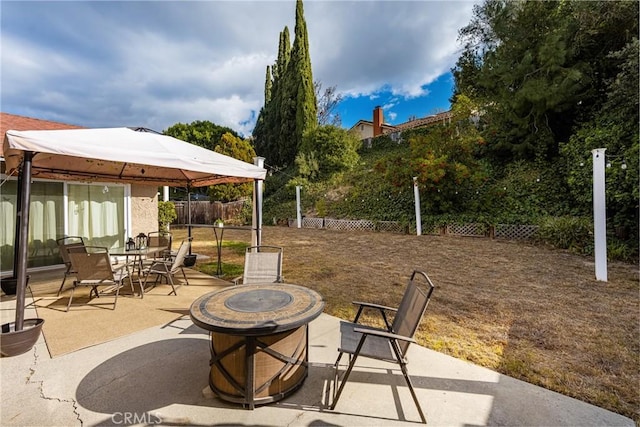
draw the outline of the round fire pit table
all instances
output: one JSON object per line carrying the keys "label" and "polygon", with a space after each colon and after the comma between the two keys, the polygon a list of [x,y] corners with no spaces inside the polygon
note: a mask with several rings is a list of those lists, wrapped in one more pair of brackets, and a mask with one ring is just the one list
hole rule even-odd
{"label": "round fire pit table", "polygon": [[257,284],[233,286],[201,296],[192,303],[189,316],[197,326],[210,331],[211,341],[211,354],[209,382],[210,387],[221,399],[242,404],[253,410],[257,404],[270,403],[284,398],[299,388],[307,377],[308,363],[308,323],[323,313],[324,301],[317,292],[299,285],[277,283],[279,284]]}

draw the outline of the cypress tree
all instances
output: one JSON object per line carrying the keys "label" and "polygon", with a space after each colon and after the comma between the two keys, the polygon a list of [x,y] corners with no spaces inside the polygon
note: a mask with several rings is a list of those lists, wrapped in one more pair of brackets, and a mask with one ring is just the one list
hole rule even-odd
{"label": "cypress tree", "polygon": [[317,106],[313,80],[306,22],[304,18],[303,4],[301,0],[297,0],[296,7],[296,15],[295,38],[290,60],[289,65],[292,70],[292,75],[295,80],[295,126],[293,146],[288,159],[292,164],[294,160],[302,141],[302,137],[306,131],[314,128],[317,124]]}
{"label": "cypress tree", "polygon": [[273,164],[287,166],[293,164],[305,131],[317,125],[317,107],[310,59],[306,24],[301,0],[297,0],[296,11],[295,40],[291,48],[289,31],[286,25],[279,36],[278,56],[276,62],[267,73],[265,85],[265,103],[259,115],[253,134],[257,153],[267,158]]}
{"label": "cypress tree", "polygon": [[265,86],[264,95],[264,105],[268,104],[271,98],[272,81],[271,78],[271,67],[267,65],[266,70]]}

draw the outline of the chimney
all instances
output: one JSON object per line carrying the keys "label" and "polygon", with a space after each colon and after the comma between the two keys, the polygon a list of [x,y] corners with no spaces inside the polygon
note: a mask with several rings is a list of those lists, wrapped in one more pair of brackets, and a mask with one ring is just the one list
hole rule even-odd
{"label": "chimney", "polygon": [[377,105],[374,109],[373,114],[373,137],[375,137],[382,134],[382,126],[384,121],[383,116],[383,111],[381,107]]}

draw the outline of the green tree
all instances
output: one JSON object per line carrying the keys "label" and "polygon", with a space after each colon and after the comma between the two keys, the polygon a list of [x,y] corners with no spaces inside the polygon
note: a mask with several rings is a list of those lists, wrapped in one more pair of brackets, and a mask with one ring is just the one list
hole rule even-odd
{"label": "green tree", "polygon": [[270,94],[270,98],[265,97],[265,104],[262,109],[253,132],[256,151],[262,156],[268,159],[270,163],[281,166],[288,166],[293,164],[304,134],[317,125],[317,109],[309,51],[308,37],[302,2],[297,0],[294,46],[290,47],[288,27],[284,28],[280,35],[277,61],[272,68],[272,79],[265,82],[265,92]]}
{"label": "green tree", "polygon": [[359,160],[358,150],[362,144],[357,136],[345,129],[329,125],[325,125],[309,130],[304,137],[296,161],[301,174],[310,178],[326,178],[334,173],[353,168]]}
{"label": "green tree", "polygon": [[472,196],[487,177],[485,166],[477,159],[477,155],[484,142],[472,120],[472,112],[476,109],[469,99],[459,94],[452,108],[454,115],[451,125],[440,125],[424,129],[420,129],[403,133],[403,137],[408,140],[410,151],[408,157],[401,154],[384,158],[376,166],[376,170],[383,173],[392,184],[398,188],[410,186],[416,176],[421,194],[425,195],[423,205],[424,210],[431,214],[462,212],[476,207],[469,204],[477,198]]}
{"label": "green tree", "polygon": [[[215,148],[216,152],[253,164],[253,159],[256,155],[254,150],[249,141],[245,140],[227,132],[220,139]],[[221,184],[210,186],[208,192],[210,199],[225,202],[230,202],[241,198],[251,196],[253,189],[252,183],[233,183],[231,184]]]}
{"label": "green tree", "polygon": [[618,50],[638,32],[638,3],[600,1],[588,2],[487,0],[481,5],[475,6],[472,22],[460,31],[460,37],[464,44],[464,50],[453,71],[456,81],[456,93],[463,93],[478,101],[485,111],[484,117],[488,147],[497,158],[550,159],[557,156],[559,144],[568,140],[577,123],[589,118],[605,100],[606,79],[614,72],[610,62],[604,59],[609,52]]}
{"label": "green tree", "polygon": [[577,130],[568,143],[562,145],[561,149],[565,159],[568,172],[568,181],[577,214],[590,215],[592,210],[592,159],[591,150],[598,148],[606,148],[605,155],[610,166],[606,168],[606,195],[607,217],[613,231],[618,238],[632,244],[637,250],[639,234],[638,229],[639,219],[638,215],[639,195],[638,178],[639,174],[638,163],[640,156],[639,142],[640,128],[638,120],[639,99],[640,87],[639,63],[640,49],[637,38],[622,49],[607,56],[610,61],[618,64],[618,73],[607,82],[607,99],[598,113],[593,119],[585,123]]}
{"label": "green tree", "polygon": [[235,131],[227,127],[217,125],[209,121],[195,121],[189,124],[178,123],[170,127],[162,133],[190,143],[213,151],[218,144],[221,138],[225,133],[229,133],[236,137],[240,137]]}

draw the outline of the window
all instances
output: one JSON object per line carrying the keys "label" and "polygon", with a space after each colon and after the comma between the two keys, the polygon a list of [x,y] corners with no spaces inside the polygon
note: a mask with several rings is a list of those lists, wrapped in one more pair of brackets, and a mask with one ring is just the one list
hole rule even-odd
{"label": "window", "polygon": [[116,185],[76,184],[69,183],[68,188],[68,235],[82,236],[89,245],[111,247],[125,246],[124,201],[124,187]]}
{"label": "window", "polygon": [[[56,181],[33,181],[31,188],[31,194],[27,268],[56,265],[62,263],[57,246],[56,239],[65,235],[75,235],[82,236],[88,244],[110,247],[125,246],[125,211],[126,207],[125,186],[113,184],[75,184]],[[17,202],[17,180],[9,180],[4,182],[0,191],[0,216],[2,220],[0,227],[0,270],[7,272],[13,269]]]}
{"label": "window", "polygon": [[[58,253],[56,239],[63,234],[64,226],[63,201],[63,182],[39,182],[32,182],[31,195],[28,245],[28,267],[35,267],[62,263]],[[0,262],[2,271],[7,271],[13,269],[17,202],[17,181],[6,181],[2,187],[2,196],[0,206],[0,214],[2,218],[2,227],[0,227]]]}

